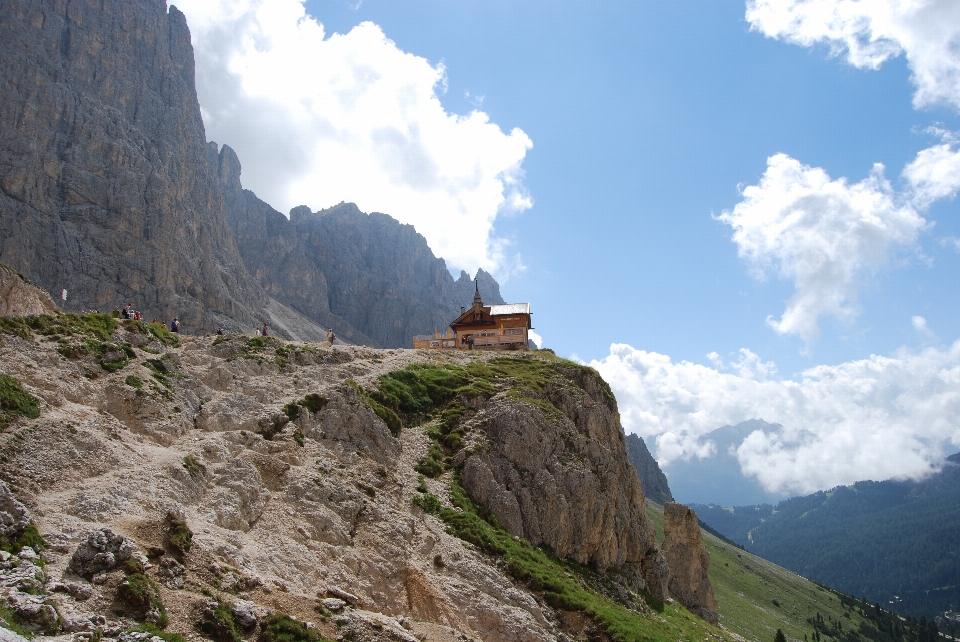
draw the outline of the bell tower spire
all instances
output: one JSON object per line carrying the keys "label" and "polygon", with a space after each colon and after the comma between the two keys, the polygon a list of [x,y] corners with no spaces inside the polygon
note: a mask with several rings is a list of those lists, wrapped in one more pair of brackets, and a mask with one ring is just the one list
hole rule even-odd
{"label": "bell tower spire", "polygon": [[479,291],[478,282],[475,278],[475,295],[473,301],[474,306],[483,307],[483,303]]}

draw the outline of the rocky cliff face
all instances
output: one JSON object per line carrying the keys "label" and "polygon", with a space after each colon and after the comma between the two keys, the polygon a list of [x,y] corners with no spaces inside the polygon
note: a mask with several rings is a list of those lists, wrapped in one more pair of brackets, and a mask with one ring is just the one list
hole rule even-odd
{"label": "rocky cliff face", "polygon": [[[419,479],[415,467],[432,449],[435,420],[391,431],[370,395],[383,384],[382,375],[442,365],[486,372],[484,364],[521,369],[537,362],[558,376],[542,386],[543,398],[510,393],[529,389],[523,381],[489,375],[499,391],[462,417],[470,424],[462,473],[464,482],[486,469],[492,490],[485,498],[482,484],[468,483],[472,493],[511,530],[595,567],[583,577],[602,585],[614,581],[617,608],[653,628],[672,615],[653,613],[633,591],[668,578],[642,509],[642,489],[626,459],[614,403],[601,379],[576,365],[464,352],[441,355],[427,351],[326,347],[244,336],[175,338],[126,321],[109,337],[109,322],[99,318],[75,325],[67,342],[45,339],[68,334],[53,321],[5,320],[0,338],[0,369],[37,399],[38,417],[18,416],[0,436],[0,476],[13,494],[0,487],[0,520],[6,529],[0,555],[0,598],[24,625],[40,631],[115,636],[122,642],[148,642],[128,635],[138,620],[168,622],[167,630],[195,636],[197,629],[216,632],[225,611],[250,639],[269,626],[268,609],[309,622],[330,639],[536,641],[582,639],[589,617],[558,604],[538,585],[517,580],[502,559],[451,534],[448,519],[460,514],[452,507],[453,469],[436,479]],[[47,546],[41,567],[24,523],[34,523]],[[420,508],[426,496],[440,498],[430,514]]]}
{"label": "rocky cliff face", "polygon": [[636,470],[641,482],[646,497],[659,504],[674,501],[666,477],[649,451],[643,439],[634,434],[627,434],[625,440],[628,459]]}
{"label": "rocky cliff face", "polygon": [[[0,216],[0,258],[49,292],[68,291],[66,310],[109,309],[131,302],[149,318],[180,318],[187,333],[213,332],[217,326],[249,330],[266,320],[279,335],[318,341],[331,326],[346,340],[380,346],[409,346],[412,335],[442,329],[473,296],[468,277],[455,282],[416,231],[382,215],[365,216],[347,206],[290,221],[240,186],[240,162],[231,149],[207,145],[195,90],[193,52],[184,15],[161,0],[11,0],[0,5]],[[495,282],[490,279],[489,302],[501,302]]]}
{"label": "rocky cliff face", "polygon": [[[456,281],[451,277],[444,261],[435,257],[422,236],[411,225],[404,225],[384,214],[360,212],[354,204],[345,203],[314,213],[306,205],[292,209],[289,219],[241,187],[241,164],[234,151],[227,144],[218,150],[214,142],[208,143],[209,162],[217,172],[232,229],[246,268],[270,296],[324,326],[334,328],[338,335],[351,342],[383,347],[410,347],[413,335],[445,332],[450,322],[459,315],[460,307],[471,305],[475,287],[466,272]],[[485,303],[503,303],[496,280],[481,270],[477,277]]]}
{"label": "rocky cliff face", "polygon": [[132,301],[150,317],[181,318],[187,328],[209,328],[235,319],[252,322],[268,300],[258,288],[251,288],[225,219],[216,178],[207,168],[203,126],[195,93],[193,52],[184,15],[161,0],[77,0],[13,0],[0,6],[0,150],[0,258],[49,291],[68,290],[67,309],[108,309]]}
{"label": "rocky cliff face", "polygon": [[[520,398],[489,406],[475,418],[472,439],[479,440],[463,458],[463,482],[470,495],[481,504],[489,508],[508,532],[537,544],[546,544],[561,557],[568,557],[603,570],[612,567],[635,570],[638,580],[643,576],[643,564],[650,568],[656,552],[653,528],[645,514],[643,490],[635,471],[627,461],[624,439],[615,402],[609,389],[599,376],[587,370],[557,366],[556,377],[542,389],[542,404],[532,404]],[[653,581],[650,588],[659,595],[660,579]]]}

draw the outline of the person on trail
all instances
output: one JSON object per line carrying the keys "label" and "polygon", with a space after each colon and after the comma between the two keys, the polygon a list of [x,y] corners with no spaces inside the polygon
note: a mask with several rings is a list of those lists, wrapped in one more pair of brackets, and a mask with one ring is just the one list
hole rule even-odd
{"label": "person on trail", "polygon": [[177,333],[181,332],[180,331],[180,323],[178,319],[179,318],[174,318],[174,319],[171,324],[171,331]]}
{"label": "person on trail", "polygon": [[132,303],[130,303],[123,309],[122,314],[122,318],[125,319],[130,319],[132,316]]}
{"label": "person on trail", "polygon": [[269,332],[268,330],[268,326],[266,322],[263,322],[262,331],[262,335],[264,336],[268,336]]}
{"label": "person on trail", "polygon": [[260,335],[261,337],[261,330],[259,326],[256,326],[255,329],[255,336],[259,337]]}
{"label": "person on trail", "polygon": [[333,346],[336,339],[336,336],[332,328],[328,330],[327,337],[328,344],[329,346]]}
{"label": "person on trail", "polygon": [[120,318],[121,314],[119,309],[116,305],[112,313],[113,318]]}
{"label": "person on trail", "polygon": [[217,335],[222,336],[224,335],[224,332],[222,327],[218,327],[216,333]]}

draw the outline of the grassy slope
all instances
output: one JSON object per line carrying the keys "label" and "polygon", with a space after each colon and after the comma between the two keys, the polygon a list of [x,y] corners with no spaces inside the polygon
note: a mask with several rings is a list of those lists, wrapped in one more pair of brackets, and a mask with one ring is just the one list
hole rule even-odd
{"label": "grassy slope", "polygon": [[[824,617],[843,618],[844,609],[836,595],[793,573],[724,542],[709,533],[703,532],[703,542],[711,556],[709,574],[718,602],[721,625],[749,640],[772,642],[777,628],[782,629],[788,640],[803,640],[805,635],[810,636],[813,627],[806,621],[819,611]],[[648,501],[647,511],[657,530],[659,543],[663,538],[663,508]],[[849,620],[851,629],[855,629],[861,618],[854,611]],[[777,600],[779,607],[772,600]]]}

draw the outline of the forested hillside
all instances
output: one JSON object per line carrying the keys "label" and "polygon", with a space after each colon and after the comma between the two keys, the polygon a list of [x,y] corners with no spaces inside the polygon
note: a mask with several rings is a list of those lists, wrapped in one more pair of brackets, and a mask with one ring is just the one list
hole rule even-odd
{"label": "forested hillside", "polygon": [[701,520],[748,550],[811,579],[855,596],[864,596],[903,614],[931,617],[960,604],[960,454],[951,456],[942,471],[920,482],[905,481],[863,482],[781,502],[774,507],[769,504],[731,508],[712,505],[694,505]]}

